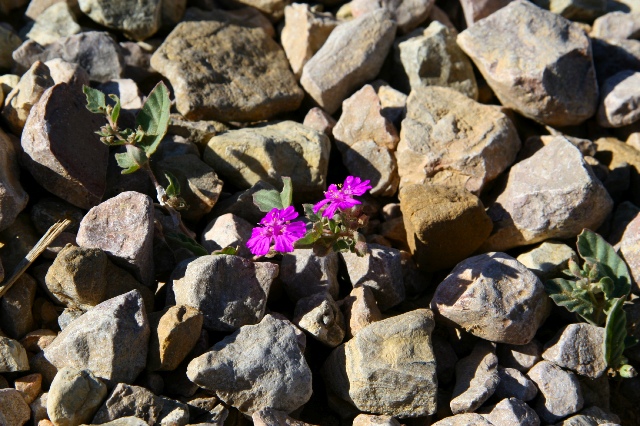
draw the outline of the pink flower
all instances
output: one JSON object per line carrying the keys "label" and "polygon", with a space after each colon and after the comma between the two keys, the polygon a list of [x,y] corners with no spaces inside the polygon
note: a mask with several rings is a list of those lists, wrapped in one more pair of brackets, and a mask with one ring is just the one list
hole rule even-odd
{"label": "pink flower", "polygon": [[246,245],[254,255],[262,256],[268,253],[272,242],[275,242],[274,249],[279,252],[285,253],[294,251],[293,243],[304,236],[306,232],[306,226],[302,221],[289,222],[299,216],[292,205],[284,209],[273,208],[260,222],[261,227],[257,227],[253,229],[251,238],[247,241]]}
{"label": "pink flower", "polygon": [[353,198],[353,196],[360,196],[373,187],[369,184],[370,180],[361,181],[360,177],[348,176],[345,180],[344,184],[339,187],[332,183],[325,193],[325,199],[314,205],[313,210],[316,215],[324,205],[328,205],[323,211],[322,216],[330,218],[333,217],[337,209],[345,210],[362,203]]}

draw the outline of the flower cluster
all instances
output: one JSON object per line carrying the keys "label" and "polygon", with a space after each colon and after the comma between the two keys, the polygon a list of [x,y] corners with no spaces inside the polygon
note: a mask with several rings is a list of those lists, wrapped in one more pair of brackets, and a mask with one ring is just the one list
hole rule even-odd
{"label": "flower cluster", "polygon": [[[368,180],[363,181],[358,177],[348,176],[342,185],[331,184],[325,194],[325,198],[313,206],[305,206],[310,224],[309,230],[303,221],[292,221],[299,216],[293,206],[272,207],[260,222],[260,226],[253,229],[252,234],[246,245],[254,255],[261,256],[268,254],[273,246],[275,252],[285,253],[294,251],[294,244],[302,242],[306,245],[315,247],[320,244],[329,247],[333,246],[334,250],[349,249],[353,251],[358,241],[357,229],[366,224],[366,217],[352,208],[362,203],[352,197],[362,195],[367,191],[372,188]],[[289,197],[289,201],[285,204],[290,203],[290,180],[283,179],[285,183],[285,188],[281,194],[274,191],[277,200]],[[264,199],[273,203],[274,194],[267,194]],[[266,202],[256,202],[260,208],[273,205]]]}

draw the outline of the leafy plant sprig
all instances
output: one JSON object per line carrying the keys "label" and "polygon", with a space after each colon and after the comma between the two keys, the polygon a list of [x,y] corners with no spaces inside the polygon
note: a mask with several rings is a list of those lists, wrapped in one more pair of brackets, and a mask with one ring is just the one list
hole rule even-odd
{"label": "leafy plant sprig", "polygon": [[563,272],[567,277],[548,280],[545,284],[545,290],[556,304],[576,313],[590,324],[605,327],[605,337],[602,350],[611,375],[631,378],[637,374],[623,354],[625,349],[637,343],[636,339],[627,335],[626,315],[623,309],[623,305],[629,295],[631,287],[631,277],[626,264],[611,245],[595,232],[586,229],[578,236],[577,243],[578,254],[584,261],[582,267],[573,260],[569,260],[569,269]]}

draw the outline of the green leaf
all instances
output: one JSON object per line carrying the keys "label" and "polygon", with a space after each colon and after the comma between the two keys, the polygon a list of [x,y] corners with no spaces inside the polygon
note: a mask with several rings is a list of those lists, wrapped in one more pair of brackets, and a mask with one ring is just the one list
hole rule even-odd
{"label": "green leaf", "polygon": [[253,194],[253,201],[256,206],[263,212],[269,212],[274,208],[281,209],[283,208],[282,204],[282,200],[281,196],[279,192],[275,190],[260,190]]}
{"label": "green leaf", "polygon": [[595,308],[589,296],[587,291],[579,289],[575,286],[575,281],[560,278],[545,281],[545,289],[553,301],[559,306],[563,306],[571,312],[575,312],[590,323],[595,325],[593,316]]}
{"label": "green leaf", "polygon": [[585,229],[578,237],[577,246],[579,254],[585,261],[597,264],[600,271],[613,280],[614,288],[609,298],[616,298],[625,297],[629,294],[631,287],[631,278],[626,264],[611,245],[606,242],[601,236],[592,231]]}
{"label": "green leaf", "polygon": [[104,93],[100,91],[87,86],[83,84],[83,92],[86,96],[87,104],[87,109],[93,113],[104,113],[106,110],[106,101]]}
{"label": "green leaf", "polygon": [[109,97],[116,102],[112,110],[111,115],[111,120],[113,123],[117,123],[121,109],[121,103],[120,98],[113,94],[110,94]]}
{"label": "green leaf", "polygon": [[167,171],[164,173],[166,178],[169,183],[165,190],[166,194],[169,198],[178,197],[180,194],[181,188],[178,179],[171,173]]}
{"label": "green leaf", "polygon": [[605,337],[603,345],[604,356],[608,366],[612,368],[617,369],[622,363],[623,352],[625,348],[625,339],[627,335],[626,322],[626,314],[623,309],[624,297],[622,297],[614,300],[612,307],[608,314],[605,329]]}
{"label": "green leaf", "polygon": [[601,289],[604,294],[606,299],[609,300],[613,298],[614,284],[613,280],[611,278],[607,277],[602,277],[598,283],[597,282],[597,286]]}
{"label": "green leaf", "polygon": [[292,202],[292,182],[290,177],[282,176],[283,184],[283,189],[281,193],[280,192],[281,201],[283,208],[289,207]]}
{"label": "green leaf", "polygon": [[342,239],[340,239],[333,244],[333,250],[336,252],[347,252],[351,251],[351,244],[350,244],[346,241]]}
{"label": "green leaf", "polygon": [[316,242],[322,235],[322,223],[317,222],[311,225],[311,229],[309,229],[305,236],[295,242],[295,247],[300,247],[309,246]]}
{"label": "green leaf", "polygon": [[209,255],[208,251],[194,240],[184,234],[180,233],[165,233],[165,239],[168,243],[182,247],[187,249],[197,256],[204,256]]}
{"label": "green leaf", "polygon": [[128,152],[123,153],[116,153],[115,156],[118,166],[125,170],[120,173],[125,174],[129,174],[134,172],[140,169],[140,165],[136,162]]}
{"label": "green leaf", "polygon": [[218,250],[212,252],[212,255],[222,255],[220,254],[229,255],[236,255],[238,248],[236,247],[228,246]]}
{"label": "green leaf", "polygon": [[313,212],[313,205],[311,204],[303,204],[302,206],[306,217],[312,222],[317,222],[321,220],[321,215]]}
{"label": "green leaf", "polygon": [[156,85],[147,98],[142,108],[136,118],[136,124],[141,127],[144,135],[140,143],[148,157],[154,153],[167,131],[170,115],[170,111],[171,103],[169,97],[169,92],[165,84],[161,81]]}

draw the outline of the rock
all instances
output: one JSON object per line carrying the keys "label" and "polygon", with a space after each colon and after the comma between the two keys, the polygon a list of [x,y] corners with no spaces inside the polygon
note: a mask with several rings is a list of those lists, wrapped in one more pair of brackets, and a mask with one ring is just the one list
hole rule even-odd
{"label": "rock", "polygon": [[469,256],[484,242],[491,232],[492,224],[481,201],[474,195],[462,188],[426,184],[415,184],[404,186],[400,192],[400,205],[408,244],[418,267],[423,270],[432,271],[450,267]]}
{"label": "rock", "polygon": [[640,152],[631,146],[613,138],[600,138],[596,140],[597,149],[596,158],[604,164],[611,170],[625,167],[630,168],[630,178],[628,196],[629,200],[637,206],[640,205]]}
{"label": "rock", "polygon": [[13,53],[14,59],[20,66],[28,68],[37,60],[46,61],[56,58],[60,58],[68,62],[76,63],[87,71],[92,82],[103,82],[119,78],[124,71],[125,65],[121,49],[109,34],[105,32],[91,31],[64,37],[44,48],[35,49],[34,54],[27,54],[23,48],[34,49],[24,45]]}
{"label": "rock", "polygon": [[367,326],[375,322],[384,319],[378,307],[371,289],[366,286],[360,286],[352,289],[349,295],[342,300],[340,305],[343,314],[346,327],[346,334],[347,340],[351,338]]}
{"label": "rock", "polygon": [[360,414],[356,416],[353,422],[353,426],[401,426],[400,422],[394,418],[390,416],[382,415],[376,415]]}
{"label": "rock", "polygon": [[[97,89],[101,91],[107,96],[112,94],[118,96],[120,100],[122,109],[127,110],[138,110],[142,108],[143,104],[142,95],[139,90],[138,85],[131,79],[123,78],[121,79],[116,79],[105,82],[97,86]],[[156,155],[159,157],[156,150]]]}
{"label": "rock", "polygon": [[330,14],[316,12],[311,10],[308,4],[303,4],[296,3],[284,7],[285,24],[282,30],[281,37],[282,46],[292,69],[298,79],[301,75],[303,67],[309,60],[322,46],[338,23]]}
{"label": "rock", "polygon": [[77,308],[66,308],[60,315],[57,320],[57,322],[61,330],[64,330],[70,324],[81,316],[86,312]]}
{"label": "rock", "polygon": [[24,347],[26,351],[33,353],[37,353],[42,351],[46,346],[52,342],[57,335],[57,333],[52,330],[44,329],[39,329],[29,333],[24,337],[20,340],[20,344]]}
{"label": "rock", "polygon": [[32,421],[33,420],[34,424],[38,424],[42,420],[49,420],[46,407],[48,394],[47,392],[41,394],[30,404],[31,416]]}
{"label": "rock", "polygon": [[91,209],[83,219],[80,225],[77,240],[79,246],[87,248],[100,248],[108,254],[115,264],[124,268],[132,273],[136,279],[145,285],[150,286],[154,280],[153,265],[153,223],[154,217],[152,200],[149,196],[134,192],[124,192],[119,195],[106,201]]}
{"label": "rock", "polygon": [[238,247],[237,255],[248,258],[253,257],[246,245],[246,244],[252,233],[253,225],[244,219],[231,213],[228,213],[217,217],[208,224],[203,232],[200,243],[211,253],[217,250],[220,250],[226,247]]}
{"label": "rock", "polygon": [[604,374],[597,379],[593,379],[583,376],[579,377],[581,391],[582,393],[585,407],[597,406],[606,410],[610,409],[611,392],[608,375]]}
{"label": "rock", "polygon": [[29,363],[25,349],[17,341],[0,335],[0,373],[9,372],[17,372],[29,370]]}
{"label": "rock", "polygon": [[12,56],[12,52],[16,49],[21,45],[22,41],[18,35],[11,29],[1,25],[0,30],[0,69],[11,69],[14,63]]}
{"label": "rock", "polygon": [[459,414],[445,418],[432,424],[431,426],[495,426],[481,415],[474,413],[466,413],[462,414]]}
{"label": "rock", "polygon": [[[34,107],[25,124],[21,144],[26,155],[23,157],[26,167],[38,183],[50,192],[78,207],[88,209],[99,203],[106,188],[106,171],[109,152],[108,147],[101,143],[96,132],[103,123],[103,118],[88,111],[85,106],[86,101],[77,88],[61,82],[45,92],[38,103]],[[80,157],[84,161],[76,161]]]}
{"label": "rock", "polygon": [[[578,149],[562,137],[558,137],[531,157],[514,165],[509,172],[506,188],[499,194],[494,204],[488,208],[488,213],[494,223],[493,233],[480,248],[481,251],[490,250],[504,250],[553,238],[572,238],[579,234],[584,228],[597,229],[612,209],[612,201],[606,190],[585,162]],[[563,158],[562,162],[554,161],[558,158]]]}
{"label": "rock", "polygon": [[597,115],[598,125],[605,127],[621,127],[632,124],[640,119],[640,113],[637,112],[636,106],[640,101],[640,92],[637,88],[640,81],[640,72],[628,71],[623,71],[610,77],[606,80],[601,88],[601,99]]}
{"label": "rock", "polygon": [[289,417],[286,413],[269,408],[264,408],[253,413],[252,418],[253,424],[256,426],[313,426],[307,423]]}
{"label": "rock", "polygon": [[384,10],[377,10],[337,26],[317,53],[304,65],[300,81],[306,92],[328,113],[332,114],[339,108],[341,103],[352,91],[377,75],[390,48],[395,35],[396,25],[389,13]]}
{"label": "rock", "polygon": [[478,337],[492,342],[522,345],[529,343],[548,314],[548,298],[540,281],[534,274],[512,257],[503,253],[487,253],[469,258],[459,263],[437,288],[431,303],[431,307],[435,313],[461,328]]}
{"label": "rock", "polygon": [[[458,358],[454,349],[450,342],[437,334],[433,336],[433,346],[437,369],[436,370],[438,380],[438,384],[442,387],[442,385],[450,383],[453,380],[455,372],[455,365],[457,364]],[[449,398],[446,405],[448,408],[449,404]]]}
{"label": "rock", "polygon": [[[297,109],[304,95],[296,83],[283,51],[263,30],[238,25],[220,20],[192,22],[181,22],[169,35],[151,58],[151,65],[170,81],[175,92],[177,110],[189,120],[214,119],[224,121],[257,121],[270,118],[279,113]],[[193,64],[208,64],[199,67]]]}
{"label": "rock", "polygon": [[4,103],[4,107],[1,114],[11,131],[16,135],[20,135],[24,127],[31,110],[42,96],[46,89],[54,85],[48,67],[40,61],[36,61],[26,73],[21,77],[19,82],[6,97]]}
{"label": "rock", "polygon": [[14,381],[14,385],[15,389],[19,391],[22,396],[27,404],[31,404],[41,392],[42,388],[42,376],[37,373],[24,376],[19,378]]}
{"label": "rock", "polygon": [[[598,95],[589,39],[582,29],[556,14],[544,10],[527,1],[516,0],[461,33],[457,40],[458,44],[472,59],[501,103],[525,116],[550,126],[559,127],[580,124],[595,113]],[[536,22],[535,27],[527,23]]]}
{"label": "rock", "polygon": [[143,426],[147,425],[148,426],[148,422],[145,421],[137,417],[129,416],[125,417],[122,417],[109,422],[103,423],[103,425],[110,426]]}
{"label": "rock", "polygon": [[427,28],[419,33],[410,33],[409,38],[397,40],[394,46],[395,53],[394,57],[397,73],[396,82],[408,93],[412,89],[431,86],[449,87],[456,90],[474,100],[478,100],[478,89],[471,62],[456,43],[457,32],[437,21],[433,21]]}
{"label": "rock", "polygon": [[452,89],[439,87],[421,87],[413,90],[407,101],[407,117],[402,121],[401,138],[396,153],[401,188],[411,184],[432,183],[463,187],[478,196],[486,184],[494,179],[512,164],[521,145],[515,128],[510,119],[496,107],[480,104]]}
{"label": "rock", "polygon": [[335,347],[342,343],[345,336],[345,321],[340,308],[329,294],[325,293],[317,293],[307,297],[298,300],[295,306],[293,322],[298,327],[307,332],[314,338],[329,347]]}
{"label": "rock", "polygon": [[8,388],[10,389],[0,389],[0,424],[11,426],[23,426],[30,418],[30,410],[28,405],[17,390]]}
{"label": "rock", "polygon": [[162,1],[158,0],[146,0],[133,3],[122,1],[114,2],[103,0],[78,0],[79,8],[94,21],[108,28],[121,31],[128,37],[138,41],[143,40],[153,35],[160,28],[161,10]]}
{"label": "rock", "polygon": [[90,370],[65,367],[58,371],[51,385],[46,401],[48,418],[57,426],[71,426],[89,423],[107,395],[107,386],[92,374]]}
{"label": "rock", "polygon": [[292,121],[284,121],[279,123],[255,128],[247,128],[235,130],[213,137],[209,140],[203,154],[203,160],[225,179],[233,182],[238,187],[242,189],[248,188],[261,180],[280,188],[280,176],[289,176],[292,180],[293,193],[301,200],[317,197],[325,187],[330,148],[330,141],[325,135]]}
{"label": "rock", "polygon": [[593,55],[593,59],[596,71],[596,76],[599,84],[603,84],[607,79],[620,72],[625,70],[640,71],[640,40],[618,39],[609,39],[605,40],[597,38],[591,39]]}
{"label": "rock", "polygon": [[17,154],[11,141],[4,131],[0,130],[0,231],[5,229],[12,224],[20,212],[26,207],[29,197],[23,188],[19,180],[20,170],[19,170]]}
{"label": "rock", "polygon": [[31,29],[27,34],[28,38],[44,46],[54,43],[60,38],[76,34],[81,32],[81,28],[76,21],[74,14],[69,5],[64,0],[53,4],[42,12],[36,19],[35,23]]}
{"label": "rock", "polygon": [[550,341],[546,345],[546,350],[542,353],[542,358],[564,368],[572,370],[578,374],[592,378],[600,377],[607,370],[607,365],[602,348],[604,342],[605,334],[604,328],[585,323],[575,323],[565,327]]}
{"label": "rock", "polygon": [[403,34],[408,33],[423,23],[428,17],[436,0],[413,0],[395,1],[387,0],[383,1],[371,0],[353,0],[351,3],[351,11],[354,18],[356,18],[379,9],[386,9],[390,14],[392,19],[396,21],[398,26],[398,31]]}
{"label": "rock", "polygon": [[204,326],[207,330],[228,332],[234,331],[245,325],[257,324],[262,320],[266,307],[266,302],[270,287],[278,273],[278,265],[267,262],[254,263],[242,257],[229,255],[218,255],[214,256],[205,256],[181,263],[172,274],[172,287],[176,304],[191,306],[204,314]]}
{"label": "rock", "polygon": [[516,398],[506,398],[496,404],[489,414],[482,415],[495,426],[508,426],[512,425],[529,426],[540,426],[540,420],[535,411],[522,401]]}
{"label": "rock", "polygon": [[537,401],[534,408],[536,412],[543,421],[550,423],[556,422],[562,418],[577,412],[583,407],[583,400],[577,376],[570,372],[566,372],[559,367],[552,363],[547,361],[541,361],[528,371],[529,378],[535,382],[540,392],[540,396]]}
{"label": "rock", "polygon": [[68,62],[60,58],[55,58],[45,62],[45,64],[49,69],[51,77],[56,84],[61,83],[65,83],[80,88],[84,85],[90,86],[89,74],[81,67],[77,64]]}
{"label": "rock", "polygon": [[330,138],[333,136],[333,129],[337,123],[336,120],[319,107],[312,107],[308,112],[304,119],[303,124],[305,126],[313,129],[324,134]]}
{"label": "rock", "polygon": [[279,279],[283,282],[285,291],[290,299],[295,303],[300,299],[319,293],[328,292],[334,299],[338,298],[339,289],[338,276],[338,256],[335,252],[331,252],[324,256],[319,256],[314,253],[312,249],[296,249],[293,253],[284,253],[280,265]]}
{"label": "rock", "polygon": [[293,327],[289,322],[276,319],[270,315],[266,315],[259,324],[244,326],[212,347],[211,351],[191,361],[187,371],[188,378],[201,387],[215,392],[218,397],[228,405],[238,408],[242,413],[250,415],[261,408],[268,407],[288,413],[298,408],[308,401],[311,395],[311,372],[300,349]]}
{"label": "rock", "polygon": [[[131,383],[144,368],[146,364],[149,328],[142,298],[139,292],[134,291],[112,298],[96,306],[66,327],[44,351],[45,358],[57,368],[70,367],[78,369],[88,369],[97,377],[103,380],[110,386],[120,383]],[[128,342],[124,346],[121,342]]]}
{"label": "rock", "polygon": [[495,344],[483,341],[479,341],[475,346],[471,354],[464,358],[460,359],[456,365],[456,380],[450,404],[451,411],[455,414],[473,412],[483,404],[495,391],[500,381],[500,377],[498,373],[498,359],[495,353]]}
{"label": "rock", "polygon": [[36,323],[32,314],[37,287],[36,281],[28,274],[24,272],[0,300],[0,319],[1,329],[10,337],[16,339],[21,339],[29,332],[36,328]]}
{"label": "rock", "polygon": [[476,22],[490,15],[509,4],[513,0],[461,0],[460,3],[462,7],[467,27],[471,26]]}
{"label": "rock", "polygon": [[590,407],[583,410],[578,414],[570,417],[559,423],[555,426],[562,426],[605,425],[612,425],[621,424],[620,418],[616,414],[608,413],[598,407]]}
{"label": "rock", "polygon": [[159,158],[165,158],[184,155],[195,155],[200,157],[200,152],[197,144],[186,138],[178,135],[167,134],[162,140],[155,154]]}
{"label": "rock", "polygon": [[366,286],[371,290],[381,311],[384,311],[402,302],[405,298],[405,289],[403,283],[401,264],[401,255],[399,250],[375,244],[369,244],[369,252],[363,258],[354,253],[339,253],[345,263],[348,276],[353,287]]}
{"label": "rock", "polygon": [[636,12],[626,13],[618,11],[613,11],[599,17],[593,22],[592,29],[589,35],[593,38],[608,39],[635,39],[640,38],[640,13]]}
{"label": "rock", "polygon": [[259,210],[257,206],[253,203],[253,194],[262,189],[271,190],[277,189],[269,183],[260,180],[250,187],[249,189],[237,192],[227,198],[220,200],[214,207],[210,215],[214,217],[230,213],[234,214],[246,220],[250,223],[257,224],[266,214]]}
{"label": "rock", "polygon": [[525,402],[533,399],[537,394],[537,389],[534,383],[530,380],[521,372],[513,368],[506,368],[498,366],[499,383],[494,392],[494,396],[499,399],[504,399],[513,397]]}
{"label": "rock", "polygon": [[161,311],[149,314],[149,321],[151,330],[147,366],[148,371],[168,371],[176,369],[194,347],[199,339],[202,328],[203,320],[203,314],[191,307],[182,305],[168,307]]}
{"label": "rock", "polygon": [[551,241],[545,241],[537,247],[518,256],[517,260],[528,268],[538,276],[543,282],[549,279],[561,276],[562,271],[568,269],[568,263],[570,259],[578,261],[577,255],[573,249],[565,244]]}
{"label": "rock", "polygon": [[161,411],[158,422],[162,426],[186,426],[189,422],[189,409],[187,405],[175,400],[167,398],[161,396],[160,398],[163,402]]}
{"label": "rock", "polygon": [[557,14],[574,21],[585,21],[589,22],[606,13],[607,9],[607,0],[550,0],[549,5],[549,10],[553,13]]}
{"label": "rock", "polygon": [[627,264],[634,281],[632,288],[633,292],[637,294],[640,287],[640,240],[638,240],[638,235],[640,235],[640,214],[634,216],[634,218],[626,227],[619,243],[619,252]]}
{"label": "rock", "polygon": [[92,422],[94,424],[103,424],[124,417],[131,416],[139,418],[146,421],[149,426],[155,424],[159,417],[163,407],[163,400],[145,388],[137,386],[132,386],[122,383],[118,383],[105,402],[96,413]]}
{"label": "rock", "polygon": [[358,141],[344,151],[342,157],[349,174],[361,177],[363,180],[368,179],[373,187],[370,191],[371,195],[376,196],[393,196],[397,191],[399,180],[396,158],[390,150],[380,146],[372,140]]}
{"label": "rock", "polygon": [[41,14],[48,8],[57,3],[62,1],[66,3],[70,6],[72,10],[75,14],[79,14],[80,11],[77,0],[30,0],[25,15],[32,20],[36,20],[40,14]]}
{"label": "rock", "polygon": [[400,418],[423,416],[435,413],[437,381],[436,376],[436,365],[431,342],[431,333],[435,325],[432,313],[425,309],[419,309],[376,322],[364,328],[352,339],[335,349],[328,358],[323,367],[322,373],[331,401],[336,400],[362,411],[374,414],[385,414]]}

